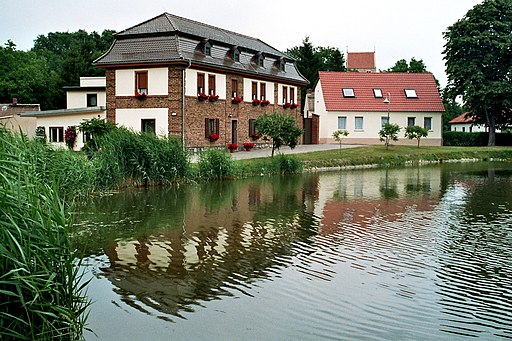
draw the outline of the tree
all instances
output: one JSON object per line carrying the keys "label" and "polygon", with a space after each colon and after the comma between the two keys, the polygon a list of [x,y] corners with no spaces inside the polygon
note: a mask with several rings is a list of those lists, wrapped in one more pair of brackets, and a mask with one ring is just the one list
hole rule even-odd
{"label": "tree", "polygon": [[428,130],[425,128],[415,125],[413,126],[408,126],[406,129],[405,133],[405,137],[409,139],[417,139],[417,145],[419,149],[420,143],[420,139],[428,136]]}
{"label": "tree", "polygon": [[447,89],[452,99],[460,95],[478,124],[487,124],[489,131],[488,146],[495,146],[495,132],[497,127],[503,127],[512,122],[512,60],[511,56],[512,40],[512,2],[508,0],[485,0],[468,11],[464,17],[451,26],[443,34],[446,41],[444,50],[448,80]]}
{"label": "tree", "polygon": [[390,141],[398,141],[398,134],[400,130],[400,127],[396,124],[386,123],[383,127],[379,132],[379,136],[380,140],[385,142],[386,149],[388,149],[388,147],[390,143]]}
{"label": "tree", "polygon": [[272,139],[272,156],[273,158],[275,149],[279,149],[283,145],[287,145],[293,149],[298,144],[300,135],[302,134],[302,131],[295,121],[293,117],[279,112],[275,112],[271,114],[265,114],[257,118],[255,122],[255,128],[257,133],[268,137]]}
{"label": "tree", "polygon": [[335,140],[339,142],[340,149],[341,151],[341,146],[342,138],[348,136],[349,134],[350,133],[346,130],[341,130],[341,129],[333,132],[333,135],[332,135]]}
{"label": "tree", "polygon": [[383,71],[384,72],[392,72],[413,73],[426,73],[428,72],[426,66],[423,61],[422,59],[418,60],[413,57],[410,61],[409,63],[404,59],[398,60],[393,67]]}
{"label": "tree", "polygon": [[[302,46],[295,47],[287,49],[286,53],[295,59],[297,68],[302,75],[309,81],[309,85],[302,88],[301,94],[301,98],[305,98],[307,90],[313,88],[316,84],[318,80],[318,71],[346,71],[344,55],[338,48],[330,47],[316,47],[309,41],[309,37],[305,36]],[[304,105],[304,101],[302,101],[302,105]]]}

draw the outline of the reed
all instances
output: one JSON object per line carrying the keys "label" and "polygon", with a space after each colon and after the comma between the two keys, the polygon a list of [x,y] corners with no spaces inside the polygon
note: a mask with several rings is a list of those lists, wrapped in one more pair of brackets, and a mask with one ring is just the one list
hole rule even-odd
{"label": "reed", "polygon": [[66,156],[47,150],[47,146],[0,129],[0,339],[52,340],[57,339],[81,339],[86,319],[86,310],[89,303],[83,294],[85,283],[80,284],[81,276],[78,265],[74,263],[75,254],[70,248],[69,233],[72,226],[71,216],[66,211],[59,187],[65,182],[64,176],[58,169],[56,161],[74,162],[73,156]]}
{"label": "reed", "polygon": [[189,155],[183,148],[179,140],[175,138],[167,138],[145,133],[137,133],[125,128],[117,128],[96,139],[99,150],[94,154],[92,159],[96,173],[96,187],[103,189],[129,185],[143,186],[158,184],[171,183],[186,177],[189,171]]}

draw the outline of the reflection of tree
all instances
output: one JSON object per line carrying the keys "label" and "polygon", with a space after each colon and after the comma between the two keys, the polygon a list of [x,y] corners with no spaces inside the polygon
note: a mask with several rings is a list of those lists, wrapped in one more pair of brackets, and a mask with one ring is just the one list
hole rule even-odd
{"label": "reflection of tree", "polygon": [[389,169],[386,168],[382,177],[381,178],[380,186],[379,189],[384,199],[395,199],[399,197],[398,191],[397,188],[397,182],[395,177],[390,178],[389,173]]}

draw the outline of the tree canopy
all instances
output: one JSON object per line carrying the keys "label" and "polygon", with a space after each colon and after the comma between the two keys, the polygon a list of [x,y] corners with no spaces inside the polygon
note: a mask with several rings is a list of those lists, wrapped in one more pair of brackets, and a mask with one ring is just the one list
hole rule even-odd
{"label": "tree canopy", "polygon": [[448,28],[444,35],[446,42],[444,50],[448,80],[447,90],[451,98],[461,95],[466,105],[470,110],[477,123],[485,123],[489,128],[489,136],[488,145],[495,145],[495,133],[496,127],[503,127],[511,123],[512,117],[512,2],[508,0],[485,0],[481,3],[476,5],[461,19]]}
{"label": "tree canopy", "polygon": [[410,61],[409,64],[405,59],[401,59],[396,62],[394,66],[386,70],[383,70],[383,72],[392,72],[415,73],[425,73],[429,72],[427,68],[422,59],[417,60],[413,57]]}
{"label": "tree canopy", "polygon": [[82,29],[76,32],[56,32],[38,36],[34,42],[34,47],[29,51],[20,51],[16,49],[16,44],[9,40],[0,50],[0,102],[10,102],[13,98],[17,98],[19,103],[40,103],[43,110],[64,108],[66,99],[63,85],[79,85],[79,76],[104,76],[104,70],[96,68],[92,65],[92,61],[108,50],[113,41],[114,30],[104,30],[101,35],[96,32],[88,33]]}
{"label": "tree canopy", "polygon": [[[302,88],[301,96],[304,100],[307,89],[312,89],[316,84],[318,80],[318,71],[346,71],[345,60],[343,53],[338,48],[330,47],[316,47],[309,41],[309,37],[307,35],[302,42],[302,46],[297,46],[289,49],[285,52],[296,60],[296,65],[299,71],[310,83],[308,86]],[[305,104],[303,100],[301,104]]]}
{"label": "tree canopy", "polygon": [[294,117],[279,112],[275,112],[271,114],[265,114],[257,118],[255,122],[255,128],[258,134],[268,137],[272,139],[272,156],[273,158],[275,149],[279,149],[282,145],[286,145],[293,149],[298,144],[300,135],[302,134],[302,130],[296,123]]}

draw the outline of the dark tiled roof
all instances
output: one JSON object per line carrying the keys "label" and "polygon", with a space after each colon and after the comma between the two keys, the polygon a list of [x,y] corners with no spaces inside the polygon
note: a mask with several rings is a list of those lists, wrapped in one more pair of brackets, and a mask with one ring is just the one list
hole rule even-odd
{"label": "dark tiled roof", "polygon": [[[383,102],[390,92],[390,111],[397,112],[444,112],[445,110],[432,73],[370,73],[348,72],[320,72],[319,76],[327,111],[387,111],[388,105]],[[342,88],[350,88],[354,90],[355,98],[343,97]],[[404,89],[415,89],[418,98],[406,98]],[[382,89],[383,98],[376,98],[373,92],[375,88]]]}
{"label": "dark tiled roof", "polygon": [[[194,64],[251,74],[257,76],[264,76],[284,79],[295,82],[306,84],[307,80],[300,74],[293,63],[293,59],[258,39],[166,13],[120,32],[116,35],[116,39],[108,52],[93,62],[98,66],[109,66],[133,64],[163,63],[189,60]],[[222,47],[225,52],[219,55],[206,56],[195,49],[204,39],[208,39],[214,47]],[[227,51],[236,46],[242,52],[241,63],[236,63],[226,56]],[[265,56],[265,67],[258,67],[251,59],[257,52],[262,52]],[[286,72],[281,71],[272,64],[278,58],[287,59]]]}

